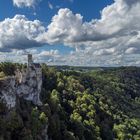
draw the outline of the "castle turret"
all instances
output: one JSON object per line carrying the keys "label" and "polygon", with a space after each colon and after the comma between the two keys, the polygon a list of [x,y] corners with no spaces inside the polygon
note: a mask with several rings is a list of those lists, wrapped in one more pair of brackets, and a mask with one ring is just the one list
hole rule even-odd
{"label": "castle turret", "polygon": [[15,107],[16,103],[16,99],[17,97],[21,97],[25,99],[26,100],[31,101],[36,105],[42,105],[42,103],[40,99],[40,95],[42,88],[42,72],[41,65],[38,63],[33,63],[32,56],[32,54],[28,54],[28,68],[24,69],[25,68],[21,69],[17,68],[17,69],[15,72],[15,76],[10,76],[5,79],[3,83],[2,81],[3,84],[0,83],[0,90],[1,94],[0,95],[0,99],[2,99],[5,103],[6,101],[6,105],[9,109]]}
{"label": "castle turret", "polygon": [[33,63],[32,54],[28,54],[28,66],[31,66]]}

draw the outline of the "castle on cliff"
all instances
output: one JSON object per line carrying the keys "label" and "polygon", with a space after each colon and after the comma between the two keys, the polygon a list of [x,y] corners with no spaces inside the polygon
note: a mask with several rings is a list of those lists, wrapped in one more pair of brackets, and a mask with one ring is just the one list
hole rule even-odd
{"label": "castle on cliff", "polygon": [[19,84],[27,82],[27,80],[31,79],[34,80],[35,80],[39,83],[42,78],[42,72],[41,67],[39,63],[34,63],[32,58],[32,54],[28,54],[28,61],[27,68],[25,69],[19,70],[18,68],[15,72],[16,83],[17,81]]}
{"label": "castle on cliff", "polygon": [[15,72],[15,76],[13,76],[6,78],[3,82],[3,88],[0,89],[0,97],[6,104],[8,108],[11,108],[15,106],[16,104],[16,97],[24,98],[26,100],[31,101],[36,105],[40,105],[42,104],[40,100],[40,95],[42,87],[42,70],[40,64],[36,63],[33,62],[32,55],[30,54],[28,54],[28,63],[26,67],[26,68],[21,69],[21,70],[17,68],[17,69]]}

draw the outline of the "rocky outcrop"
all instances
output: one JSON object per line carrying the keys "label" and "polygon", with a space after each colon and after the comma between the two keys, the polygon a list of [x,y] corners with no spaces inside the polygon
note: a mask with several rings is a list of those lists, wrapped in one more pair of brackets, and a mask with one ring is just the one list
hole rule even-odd
{"label": "rocky outcrop", "polygon": [[[40,95],[41,90],[42,86],[42,73],[41,68],[29,67],[22,73],[21,71],[20,77],[18,77],[16,76],[20,74],[17,74],[15,76],[7,77],[4,79],[0,81],[0,99],[1,101],[6,103],[6,105],[8,108],[12,108],[15,107],[16,103],[16,99],[17,97],[24,98],[26,100],[31,101],[36,105],[40,105],[42,104],[39,97]],[[17,72],[19,73],[19,71]]]}
{"label": "rocky outcrop", "polygon": [[5,103],[8,108],[12,108],[15,107],[16,103],[16,90],[15,86],[16,82],[14,77],[6,77],[6,78],[0,81],[0,100]]}

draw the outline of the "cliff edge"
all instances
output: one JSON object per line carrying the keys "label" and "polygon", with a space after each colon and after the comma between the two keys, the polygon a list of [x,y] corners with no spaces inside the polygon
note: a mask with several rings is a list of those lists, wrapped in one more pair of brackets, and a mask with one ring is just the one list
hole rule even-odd
{"label": "cliff edge", "polygon": [[0,100],[2,100],[2,102],[6,103],[6,105],[9,109],[15,107],[16,103],[16,97],[23,98],[26,100],[31,101],[36,105],[42,105],[42,104],[39,97],[40,97],[40,95],[42,87],[42,72],[40,64],[37,64],[33,63],[33,62],[29,55],[28,58],[28,64],[27,68],[21,70],[17,69],[14,76],[10,76],[2,79],[1,81],[0,79]]}

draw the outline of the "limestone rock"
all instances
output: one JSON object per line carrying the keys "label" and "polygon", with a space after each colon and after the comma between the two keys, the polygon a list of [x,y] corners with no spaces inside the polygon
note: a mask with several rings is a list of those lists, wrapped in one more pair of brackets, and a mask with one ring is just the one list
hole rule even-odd
{"label": "limestone rock", "polygon": [[25,99],[26,100],[32,101],[35,105],[40,105],[42,104],[39,97],[40,97],[40,93],[42,88],[42,72],[41,68],[39,64],[33,64],[29,66],[28,67],[28,68],[24,70],[20,71],[18,69],[15,73],[15,76],[8,77],[0,81],[0,100],[1,100],[6,103],[6,104],[8,108],[12,108],[15,107],[16,103],[16,97],[21,97]]}

